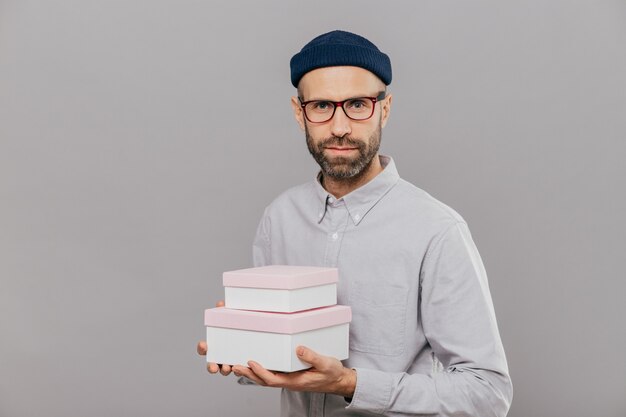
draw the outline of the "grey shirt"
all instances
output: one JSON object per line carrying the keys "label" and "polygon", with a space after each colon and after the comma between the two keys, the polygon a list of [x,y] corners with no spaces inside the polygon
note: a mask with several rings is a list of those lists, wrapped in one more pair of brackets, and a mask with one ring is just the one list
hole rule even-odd
{"label": "grey shirt", "polygon": [[355,369],[357,374],[356,390],[350,402],[338,395],[282,391],[281,402],[282,416],[363,416],[380,414],[391,416],[506,416],[512,397],[512,387],[505,355],[498,330],[485,270],[466,223],[457,213],[422,190],[401,179],[391,158],[380,156],[384,170],[368,183],[339,199],[329,194],[317,180],[287,190],[268,206],[259,225],[253,248],[254,266],[275,264],[337,267],[339,271],[338,302],[352,307],[353,319],[350,325],[350,356],[344,365]]}

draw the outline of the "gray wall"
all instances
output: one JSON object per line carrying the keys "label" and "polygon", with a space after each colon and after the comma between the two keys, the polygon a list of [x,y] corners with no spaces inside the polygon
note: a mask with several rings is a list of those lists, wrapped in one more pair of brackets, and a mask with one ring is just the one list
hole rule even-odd
{"label": "gray wall", "polygon": [[394,108],[383,138],[383,152],[395,157],[401,175],[459,211],[467,219],[489,273],[491,289],[516,391],[509,416],[626,416],[626,337],[624,291],[626,139],[626,1],[329,1],[304,2],[114,1],[4,1],[0,1],[0,417],[215,416],[277,415],[279,394],[271,389],[238,387],[232,377],[209,376],[194,346],[203,336],[202,311],[222,297],[221,271],[250,266],[250,242],[264,206],[286,187],[309,180],[316,170],[290,112],[288,60],[307,40],[324,31],[341,28],[365,34],[392,56]]}

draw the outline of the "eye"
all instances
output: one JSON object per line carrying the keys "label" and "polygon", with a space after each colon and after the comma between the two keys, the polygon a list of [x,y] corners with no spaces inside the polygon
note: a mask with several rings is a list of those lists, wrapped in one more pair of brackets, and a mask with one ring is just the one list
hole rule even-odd
{"label": "eye", "polygon": [[311,110],[320,111],[326,111],[332,109],[333,105],[333,104],[327,101],[317,101],[310,103],[309,106]]}
{"label": "eye", "polygon": [[355,111],[360,111],[365,110],[370,107],[369,106],[368,101],[364,99],[354,99],[347,102],[346,101],[346,105],[350,110]]}

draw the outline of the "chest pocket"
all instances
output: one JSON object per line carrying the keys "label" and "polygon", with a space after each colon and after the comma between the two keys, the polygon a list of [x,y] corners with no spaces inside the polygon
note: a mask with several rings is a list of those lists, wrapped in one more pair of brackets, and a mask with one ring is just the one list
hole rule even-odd
{"label": "chest pocket", "polygon": [[357,283],[350,291],[350,305],[352,309],[352,321],[350,325],[350,349],[361,352],[389,356],[396,356],[404,353],[407,301],[408,293],[405,288],[390,286],[382,288],[378,286]]}

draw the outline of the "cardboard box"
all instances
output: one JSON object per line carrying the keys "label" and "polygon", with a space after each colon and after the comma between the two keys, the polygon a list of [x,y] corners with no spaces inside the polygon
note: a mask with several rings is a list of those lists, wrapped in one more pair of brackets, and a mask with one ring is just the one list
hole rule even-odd
{"label": "cardboard box", "polygon": [[338,272],[336,268],[300,266],[272,265],[268,266],[224,272],[223,277],[223,284],[225,288],[225,304],[226,308],[248,310],[288,313],[333,305],[337,304],[337,290]]}
{"label": "cardboard box", "polygon": [[247,360],[254,360],[267,369],[285,372],[293,372],[310,367],[298,359],[295,350],[297,346],[304,345],[321,354],[334,357],[340,360],[348,359],[349,339],[349,323],[351,319],[351,309],[347,306],[336,306],[321,308],[291,314],[238,310],[221,307],[205,310],[205,324],[207,328],[207,361],[223,364],[247,366]]}

